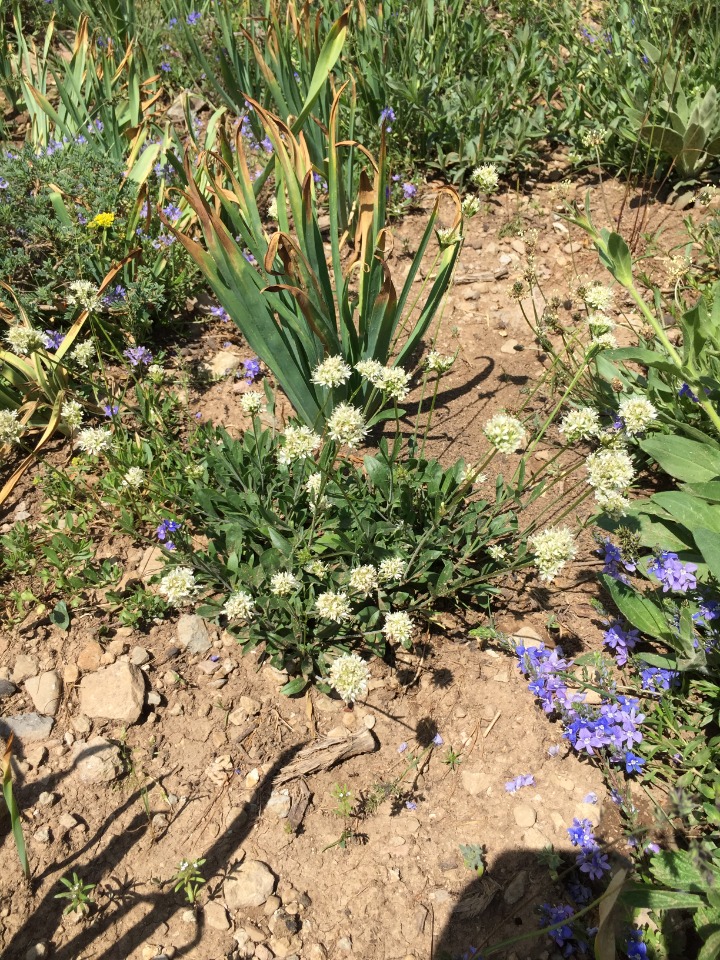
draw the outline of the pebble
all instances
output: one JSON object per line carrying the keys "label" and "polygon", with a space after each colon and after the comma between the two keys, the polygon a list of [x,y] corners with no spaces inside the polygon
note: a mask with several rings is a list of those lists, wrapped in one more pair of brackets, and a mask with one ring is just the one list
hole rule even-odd
{"label": "pebble", "polygon": [[537,815],[533,807],[526,803],[520,803],[514,807],[513,812],[514,819],[518,826],[525,828],[533,827],[537,819]]}
{"label": "pebble", "polygon": [[51,833],[49,827],[41,827],[34,833],[33,838],[37,843],[44,844],[48,844],[51,840]]}
{"label": "pebble", "polygon": [[197,924],[197,917],[194,910],[190,909],[187,909],[182,912],[181,917],[181,922],[188,924]]}
{"label": "pebble", "polygon": [[221,665],[219,662],[215,662],[211,660],[201,661],[197,666],[198,670],[208,675],[212,675],[214,673],[219,669]]}
{"label": "pebble", "polygon": [[203,911],[206,922],[211,927],[218,930],[226,930],[230,929],[230,924],[226,909],[219,901],[209,901],[205,906]]}
{"label": "pebble", "polygon": [[500,349],[500,352],[504,354],[513,354],[521,351],[524,349],[522,344],[515,340],[509,340],[505,343],[504,343]]}
{"label": "pebble", "polygon": [[265,904],[264,911],[265,915],[268,916],[272,915],[282,904],[281,900],[279,896],[273,895],[268,898]]}
{"label": "pebble", "polygon": [[184,614],[178,619],[177,630],[177,635],[179,646],[189,654],[199,654],[204,653],[211,648],[211,642],[205,620],[196,614]]}
{"label": "pebble", "polygon": [[183,705],[179,703],[175,703],[168,711],[169,715],[175,717],[182,715],[184,711]]}
{"label": "pebble", "polygon": [[363,723],[366,729],[371,730],[375,727],[376,723],[376,719],[374,715],[368,714],[363,719]]}
{"label": "pebble", "polygon": [[348,953],[352,952],[352,940],[348,937],[343,937],[338,940],[336,944],[336,948],[339,952]]}
{"label": "pebble", "polygon": [[103,653],[103,649],[97,641],[91,641],[81,650],[77,658],[77,665],[80,671],[85,672],[93,672],[99,668]]}
{"label": "pebble", "polygon": [[529,648],[537,648],[544,645],[544,640],[536,630],[531,625],[523,624],[511,637],[517,644],[521,644]]}
{"label": "pebble", "polygon": [[38,713],[55,717],[60,707],[62,689],[62,684],[59,674],[54,670],[50,670],[25,680],[25,691],[30,697]]}
{"label": "pebble", "polygon": [[573,241],[565,244],[562,249],[564,253],[572,254],[581,252],[583,249],[583,244],[578,241]]}
{"label": "pebble", "polygon": [[161,833],[167,829],[168,825],[168,820],[165,815],[158,813],[152,817],[151,825],[154,832]]}
{"label": "pebble", "polygon": [[66,684],[71,685],[75,684],[78,680],[80,676],[80,671],[77,665],[73,663],[65,666],[63,672],[63,680]]}
{"label": "pebble", "polygon": [[45,941],[41,941],[27,949],[25,956],[25,960],[41,960],[49,956],[49,944]]}
{"label": "pebble", "polygon": [[99,718],[117,720],[130,724],[137,722],[143,710],[145,695],[145,676],[138,667],[127,662],[120,661],[112,666],[84,676],[79,685],[79,704],[81,712],[91,718]]}
{"label": "pebble", "polygon": [[292,803],[288,790],[279,790],[272,792],[265,807],[265,813],[278,819],[285,819],[289,815]]}
{"label": "pebble", "polygon": [[0,734],[7,736],[7,732],[13,733],[15,737],[24,743],[39,741],[48,739],[55,721],[50,717],[41,715],[37,713],[29,713],[16,716],[4,717],[0,718]]}
{"label": "pebble", "polygon": [[524,846],[531,850],[541,850],[550,845],[551,841],[536,827],[532,827],[523,833],[522,840]]}
{"label": "pebble", "polygon": [[155,706],[159,706],[162,701],[161,695],[156,691],[150,691],[147,696],[147,701],[148,705]]}
{"label": "pebble", "polygon": [[280,937],[291,936],[297,932],[300,927],[300,923],[297,917],[290,914],[282,908],[279,908],[270,918],[268,925],[271,932],[276,936]]}
{"label": "pebble", "polygon": [[48,749],[43,745],[29,749],[25,753],[25,760],[27,761],[31,768],[36,769],[42,766],[46,761],[48,757]]}
{"label": "pebble", "polygon": [[267,946],[263,944],[259,944],[255,949],[254,955],[257,960],[273,960],[275,955]]}
{"label": "pebble", "polygon": [[14,683],[9,680],[4,679],[0,679],[0,699],[10,696],[17,692],[18,687]]}
{"label": "pebble", "polygon": [[527,871],[520,870],[508,885],[503,896],[504,901],[508,905],[513,905],[518,902],[524,897],[527,887],[528,876]]}
{"label": "pebble", "polygon": [[74,746],[72,754],[72,761],[78,778],[85,783],[109,783],[116,779],[123,770],[123,766],[119,748],[104,738],[97,736],[86,742],[78,741]]}
{"label": "pebble", "polygon": [[148,663],[150,659],[150,654],[147,649],[140,646],[134,646],[130,652],[130,663],[137,666],[141,666]]}
{"label": "pebble", "polygon": [[243,710],[248,716],[254,716],[259,714],[262,705],[259,701],[247,696],[241,696],[239,700],[239,708]]}
{"label": "pebble", "polygon": [[83,714],[79,714],[71,718],[71,723],[76,733],[83,735],[89,733],[92,725],[90,719]]}
{"label": "pebble", "polygon": [[18,684],[29,678],[37,675],[38,671],[38,663],[36,659],[27,655],[20,655],[17,659],[14,666],[12,678],[14,684]]}
{"label": "pebble", "polygon": [[223,884],[223,895],[228,908],[232,911],[242,908],[260,906],[268,901],[275,887],[275,878],[267,865],[261,861],[255,860],[247,860],[229,873]]}
{"label": "pebble", "polygon": [[241,356],[228,350],[224,350],[218,352],[209,363],[204,364],[204,369],[211,379],[216,380],[222,379],[238,370],[243,361]]}
{"label": "pebble", "polygon": [[253,924],[246,924],[243,929],[249,939],[256,943],[262,943],[266,938],[266,933]]}
{"label": "pebble", "polygon": [[51,806],[55,803],[57,799],[57,795],[53,793],[44,791],[39,795],[37,803],[40,806]]}

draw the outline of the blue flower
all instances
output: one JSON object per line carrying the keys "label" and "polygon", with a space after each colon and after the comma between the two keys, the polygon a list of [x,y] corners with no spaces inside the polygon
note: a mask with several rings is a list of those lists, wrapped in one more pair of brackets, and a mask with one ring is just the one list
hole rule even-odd
{"label": "blue flower", "polygon": [[580,846],[582,850],[588,851],[597,849],[597,844],[594,835],[592,823],[587,819],[582,819],[574,818],[572,826],[568,828],[568,836],[573,846]]}
{"label": "blue flower", "polygon": [[260,364],[257,358],[247,360],[243,361],[244,377],[247,383],[252,383],[260,376]]}
{"label": "blue flower", "polygon": [[8,181],[4,178],[0,176],[0,189],[4,190],[8,189],[9,185]]}
{"label": "blue flower", "polygon": [[436,746],[441,746],[445,743],[443,739],[439,732],[434,735],[432,743]]}
{"label": "blue flower", "polygon": [[182,523],[172,520],[163,520],[156,529],[156,538],[162,542],[167,541],[166,546],[169,549],[174,549],[174,545],[168,538],[168,534],[174,533],[181,529]]}
{"label": "blue flower", "polygon": [[379,119],[379,123],[380,127],[390,133],[393,128],[389,125],[396,120],[396,116],[394,110],[389,106],[382,109]]}
{"label": "blue flower", "polygon": [[405,742],[403,742],[398,746],[397,751],[399,754],[403,754],[407,749],[409,745]]}
{"label": "blue flower", "polygon": [[410,183],[403,183],[403,189],[404,199],[408,200],[414,198],[417,194],[417,188],[414,184]]}
{"label": "blue flower", "polygon": [[178,21],[179,20],[175,17],[171,17],[168,23],[168,28],[173,29],[174,28]]}
{"label": "blue flower", "polygon": [[199,12],[194,11],[187,15],[186,20],[188,25],[192,26],[199,22],[202,16]]}
{"label": "blue flower", "polygon": [[416,801],[408,800],[405,805],[407,809],[413,811],[417,809],[417,805]]}
{"label": "blue flower", "polygon": [[572,929],[569,924],[562,923],[573,915],[575,911],[571,905],[565,905],[557,907],[552,907],[548,904],[541,904],[541,914],[540,927],[554,926],[559,923],[563,924],[559,928],[548,932],[548,936],[553,940],[558,947],[565,948],[570,947],[571,952],[567,953],[563,950],[564,955],[569,956],[574,952],[572,942],[574,938]]}
{"label": "blue flower", "polygon": [[687,383],[683,383],[681,387],[678,391],[678,397],[685,397],[689,399],[695,403],[699,403],[699,399],[691,389]]}
{"label": "blue flower", "polygon": [[177,220],[181,217],[182,213],[181,209],[177,205],[170,203],[163,208],[163,213],[166,217],[168,219],[173,221]]}
{"label": "blue flower", "polygon": [[677,554],[670,551],[662,551],[648,567],[648,572],[656,577],[662,585],[664,593],[673,591],[685,593],[689,590],[695,590],[697,586],[697,581],[694,575],[697,569],[697,565],[690,563],[682,563],[679,559]]}
{"label": "blue flower", "polygon": [[115,404],[104,404],[102,408],[106,418],[111,418],[119,413],[119,405]]}
{"label": "blue flower", "polygon": [[644,758],[642,758],[630,751],[625,754],[625,769],[628,774],[637,773],[641,773],[646,761]]}
{"label": "blue flower", "polygon": [[635,629],[623,629],[621,625],[617,622],[612,624],[608,630],[604,631],[603,637],[605,645],[615,651],[615,659],[620,667],[627,663],[627,652],[635,647],[640,638],[639,632]]}
{"label": "blue flower", "polygon": [[628,936],[626,943],[626,950],[629,960],[645,960],[648,956],[647,946],[643,941],[644,932],[641,930],[633,929]]}
{"label": "blue flower", "polygon": [[598,880],[602,879],[604,873],[610,871],[611,867],[607,855],[597,849],[591,850],[585,850],[577,856],[576,862],[580,872],[587,874],[589,879],[594,880]]}
{"label": "blue flower", "polygon": [[64,335],[58,331],[48,330],[44,330],[45,344],[46,349],[57,350],[61,345],[64,339]]}
{"label": "blue flower", "polygon": [[125,350],[123,354],[129,361],[131,366],[134,368],[141,366],[147,366],[153,361],[153,354],[146,348],[142,346],[136,346]]}
{"label": "blue flower", "polygon": [[526,775],[519,775],[513,779],[506,782],[505,787],[506,792],[511,793],[515,793],[520,789],[527,786],[531,786],[535,784],[534,776],[531,773]]}
{"label": "blue flower", "polygon": [[210,314],[222,320],[222,322],[229,322],[229,316],[226,311],[223,307],[218,305],[210,308]]}
{"label": "blue flower", "polygon": [[170,63],[166,61],[162,61],[160,65],[160,70],[164,72],[170,72],[172,68]]}

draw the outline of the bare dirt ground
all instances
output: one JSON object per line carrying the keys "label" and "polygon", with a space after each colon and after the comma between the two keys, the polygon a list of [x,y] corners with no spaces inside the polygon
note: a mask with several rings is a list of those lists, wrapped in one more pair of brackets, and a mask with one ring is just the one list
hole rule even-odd
{"label": "bare dirt ground", "polygon": [[[233,640],[198,620],[157,623],[146,634],[115,624],[99,610],[75,619],[67,635],[37,616],[0,628],[0,706],[6,718],[36,711],[30,692],[34,676],[57,671],[53,723],[18,739],[15,775],[34,878],[24,884],[6,822],[2,822],[3,883],[0,889],[0,945],[7,960],[47,956],[63,960],[144,960],[296,957],[305,960],[439,960],[537,929],[537,904],[553,900],[552,882],[537,853],[550,844],[568,853],[567,827],[575,816],[590,818],[605,841],[619,838],[600,772],[568,751],[559,731],[535,705],[510,656],[473,640],[452,617],[391,666],[374,661],[370,693],[353,711],[315,691],[297,700],[278,695],[284,678],[252,657],[241,658]],[[524,265],[525,242],[500,233],[514,215],[540,231],[535,265],[542,288],[567,298],[568,284],[578,272],[605,280],[593,250],[560,220],[549,180],[523,195],[505,194],[470,223],[454,290],[448,301],[437,347],[446,353],[459,347],[459,360],[442,384],[428,450],[445,462],[477,459],[482,449],[482,423],[498,409],[515,409],[548,366],[508,289]],[[495,613],[499,630],[565,646],[571,652],[599,648],[599,620],[589,601],[597,594],[595,545],[588,535],[573,570],[546,590],[525,576],[507,584]],[[79,692],[81,679],[111,669],[128,685],[127,703],[136,702],[137,719],[104,720],[81,711]],[[369,739],[371,751],[279,784],[289,765],[307,745],[354,734]],[[245,425],[237,397],[245,387],[231,376],[190,395],[190,408],[237,431]],[[64,916],[58,879],[75,871],[95,887],[96,908],[86,917]],[[240,339],[221,324],[206,327],[184,357],[191,364],[221,351],[243,350]],[[103,545],[103,555],[119,558],[128,574],[147,577],[153,571],[154,553],[116,537]],[[171,883],[180,860],[204,859],[198,907],[191,909]],[[4,529],[26,513],[37,513],[39,499],[29,479],[9,504]],[[419,213],[396,225],[396,267],[403,271],[403,241],[412,249],[424,221]],[[612,183],[591,192],[599,225],[606,223],[605,202],[617,211],[624,188]],[[464,865],[459,844],[481,844],[487,852],[487,869],[480,880]],[[336,814],[335,785],[346,786],[364,814],[347,822]],[[518,943],[505,958],[547,958],[553,955],[546,938]],[[510,795],[504,784],[520,774],[532,774],[536,783]],[[398,796],[376,803],[384,787],[402,776]],[[445,762],[450,747],[461,759],[456,769]]]}

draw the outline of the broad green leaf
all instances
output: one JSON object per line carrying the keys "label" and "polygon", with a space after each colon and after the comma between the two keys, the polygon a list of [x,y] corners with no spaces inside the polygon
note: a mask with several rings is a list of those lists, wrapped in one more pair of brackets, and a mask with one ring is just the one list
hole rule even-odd
{"label": "broad green leaf", "polygon": [[649,438],[640,442],[641,449],[656,460],[660,467],[674,478],[691,483],[710,481],[720,478],[720,450],[714,449],[708,445],[680,437],[665,436]]}
{"label": "broad green leaf", "polygon": [[64,601],[59,601],[50,613],[50,618],[51,622],[64,631],[68,631],[70,624],[70,617],[66,602]]}
{"label": "broad green leaf", "polygon": [[692,531],[697,527],[705,527],[720,534],[720,506],[709,506],[698,498],[680,491],[658,493],[651,497],[651,501],[658,504],[669,513],[672,517]]}
{"label": "broad green leaf", "polygon": [[616,928],[623,918],[622,913],[618,908],[618,899],[621,895],[627,875],[627,871],[621,868],[612,878],[599,905],[598,912],[598,927],[594,942],[594,952],[595,960],[616,960],[615,944],[616,940]]}
{"label": "broad green leaf", "polygon": [[603,581],[620,613],[635,627],[646,635],[665,642],[674,647],[675,642],[668,625],[666,616],[657,605],[631,587],[618,581],[607,575],[603,575]]}
{"label": "broad green leaf", "polygon": [[[703,893],[708,884],[705,878],[694,862],[692,854],[687,851],[664,851],[653,856],[650,862],[650,871],[655,879],[665,886],[671,889],[689,892]],[[720,867],[710,866],[709,869],[720,882]]]}
{"label": "broad green leaf", "polygon": [[671,891],[641,884],[631,884],[621,894],[620,901],[631,908],[654,910],[687,909],[692,910],[703,905],[703,898],[698,894]]}
{"label": "broad green leaf", "polygon": [[693,535],[696,543],[711,574],[718,580],[720,580],[720,535],[717,531],[708,529],[703,527],[699,527],[693,530]]}
{"label": "broad green leaf", "polygon": [[720,920],[709,935],[703,931],[703,935],[707,937],[698,955],[698,960],[718,960],[720,957]]}

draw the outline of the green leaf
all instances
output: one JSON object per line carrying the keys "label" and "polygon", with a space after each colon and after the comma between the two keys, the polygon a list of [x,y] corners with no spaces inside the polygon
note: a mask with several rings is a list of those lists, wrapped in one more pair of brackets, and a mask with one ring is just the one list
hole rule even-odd
{"label": "green leaf", "polygon": [[285,684],[281,689],[281,693],[286,696],[293,696],[302,692],[307,686],[309,682],[308,678],[299,676]]}
{"label": "green leaf", "polygon": [[70,617],[66,602],[64,601],[59,601],[50,613],[50,618],[51,622],[64,631],[68,631],[70,624]]}
{"label": "green leaf", "polygon": [[661,888],[648,886],[641,884],[631,884],[621,894],[621,902],[630,907],[638,909],[660,910],[683,909],[695,910],[704,904],[703,898],[698,894],[670,891]]}
{"label": "green leaf", "polygon": [[624,884],[628,871],[620,869],[612,878],[599,905],[598,927],[594,943],[594,950],[595,960],[616,960],[615,944],[616,940],[616,928],[622,918],[617,902],[622,892]]}
{"label": "green leaf", "polygon": [[[703,893],[708,885],[706,880],[694,862],[691,854],[686,851],[664,851],[652,857],[650,863],[650,871],[655,879],[668,888],[675,890]],[[720,880],[720,868],[711,866],[710,868],[716,877]]]}
{"label": "green leaf", "polygon": [[604,574],[603,580],[617,608],[632,625],[646,635],[665,642],[671,646],[675,647],[675,642],[663,611],[654,603],[631,587]]}
{"label": "green leaf", "polygon": [[720,956],[720,923],[707,937],[698,955],[698,960],[717,960]]}
{"label": "green leaf", "polygon": [[709,568],[710,572],[716,579],[720,580],[720,535],[715,531],[702,527],[693,530],[693,534],[696,544]]}
{"label": "green leaf", "polygon": [[720,478],[720,451],[706,444],[680,437],[665,436],[656,438],[650,438],[640,442],[641,449],[654,459],[664,471],[676,479],[690,483],[705,482]]}
{"label": "green leaf", "polygon": [[692,531],[697,527],[703,527],[720,534],[720,506],[709,506],[700,499],[689,494],[679,491],[671,491],[657,494],[650,498],[652,502],[656,503],[669,513],[672,517]]}

